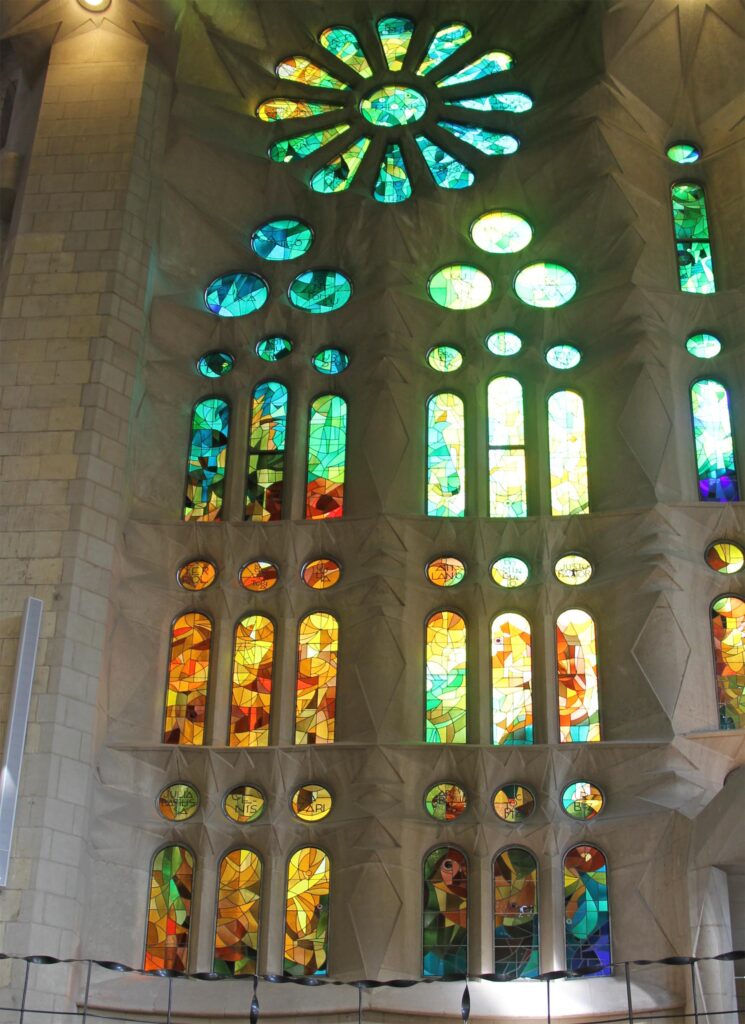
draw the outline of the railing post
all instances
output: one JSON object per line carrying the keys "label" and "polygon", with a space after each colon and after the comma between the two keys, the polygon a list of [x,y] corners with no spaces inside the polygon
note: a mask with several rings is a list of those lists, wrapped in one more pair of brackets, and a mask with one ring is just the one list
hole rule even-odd
{"label": "railing post", "polygon": [[82,1024],[86,1024],[88,1017],[88,1007],[92,968],[92,960],[87,960],[87,972],[84,996],[82,1016]]}
{"label": "railing post", "polygon": [[633,1012],[632,999],[630,975],[630,966],[629,962],[625,962],[624,966],[625,972],[625,979],[627,999],[628,1009],[628,1018],[629,1024],[633,1024]]}
{"label": "railing post", "polygon": [[25,974],[21,1000],[19,1024],[24,1024],[27,993],[28,988],[30,965],[30,961],[26,960],[25,963]]}

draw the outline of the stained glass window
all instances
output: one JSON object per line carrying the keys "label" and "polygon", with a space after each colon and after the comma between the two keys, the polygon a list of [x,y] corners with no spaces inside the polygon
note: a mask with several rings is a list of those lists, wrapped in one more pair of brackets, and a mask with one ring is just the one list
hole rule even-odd
{"label": "stained glass window", "polygon": [[260,789],[250,785],[240,785],[230,790],[225,796],[223,802],[223,808],[226,815],[229,819],[239,824],[246,824],[254,822],[260,818],[265,808],[265,798]]}
{"label": "stained glass window", "polygon": [[456,394],[442,392],[432,396],[427,402],[427,514],[431,516],[448,516],[463,517],[465,513],[465,418],[463,402]]}
{"label": "stained glass window", "polygon": [[220,519],[223,500],[223,491],[227,457],[229,422],[229,408],[225,401],[215,398],[207,398],[198,402],[193,409],[184,509],[184,520],[198,522],[216,521]]}
{"label": "stained glass window", "polygon": [[337,584],[341,577],[341,565],[331,558],[319,558],[307,562],[303,567],[301,575],[303,582],[312,589],[317,590],[329,589]]}
{"label": "stained glass window", "polygon": [[519,144],[518,139],[511,135],[492,131],[472,124],[467,124],[446,120],[437,121],[437,126],[487,156],[498,156],[509,155],[517,151]]}
{"label": "stained glass window", "polygon": [[330,743],[334,740],[339,627],[337,619],[331,614],[324,612],[314,612],[301,620],[298,633],[298,654],[295,739],[295,744],[319,744]]}
{"label": "stained glass window", "polygon": [[493,619],[491,630],[492,685],[493,740],[496,745],[531,744],[533,739],[531,631],[529,622],[523,616],[513,612],[506,612]]}
{"label": "stained glass window", "polygon": [[497,558],[491,568],[491,575],[493,580],[498,586],[510,589],[520,587],[527,582],[530,572],[529,567],[525,561],[517,557],[508,555]]}
{"label": "stained glass window", "polygon": [[487,349],[495,355],[500,356],[511,356],[516,354],[522,349],[522,341],[520,337],[513,332],[505,330],[500,330],[491,333],[486,337],[485,342]]}
{"label": "stained glass window", "polygon": [[459,786],[453,783],[443,782],[430,787],[425,794],[425,807],[428,814],[436,820],[447,822],[457,819],[467,808],[467,797],[465,791]]}
{"label": "stained glass window", "polygon": [[694,144],[685,142],[679,142],[673,144],[667,149],[666,154],[671,161],[682,164],[692,163],[700,160],[701,152]]}
{"label": "stained glass window", "polygon": [[[359,138],[347,148],[330,160],[314,173],[309,183],[312,190],[322,194],[332,194],[345,191],[350,187],[355,177],[370,144],[370,139],[364,136]],[[310,312],[323,312],[328,310],[311,309]]]}
{"label": "stained glass window", "polygon": [[468,935],[467,931],[468,893],[468,864],[465,856],[459,849],[452,847],[439,847],[428,854],[424,862],[423,975],[428,978],[468,973]]}
{"label": "stained glass window", "polygon": [[177,575],[178,582],[183,589],[190,591],[199,591],[207,589],[214,583],[217,573],[216,565],[206,560],[193,560],[182,565],[179,569]]}
{"label": "stained glass window", "polygon": [[258,855],[251,850],[242,848],[228,852],[220,862],[218,875],[217,915],[216,922],[213,970],[220,975],[237,976],[255,974],[257,967],[258,945],[260,918],[262,865]]}
{"label": "stained glass window", "polygon": [[346,90],[349,86],[303,56],[290,56],[276,64],[275,72],[278,78],[292,81],[315,87],[331,89]]}
{"label": "stained glass window", "polygon": [[170,744],[199,745],[203,743],[206,717],[207,692],[209,677],[212,630],[212,622],[206,615],[191,611],[177,618],[173,624],[171,634],[163,742]]}
{"label": "stained glass window", "polygon": [[397,203],[407,199],[413,194],[406,166],[400,146],[396,143],[391,143],[386,147],[376,183],[374,187],[374,197],[379,201],[385,203]]}
{"label": "stained glass window", "polygon": [[230,747],[252,747],[268,745],[275,637],[274,625],[270,619],[260,614],[251,614],[238,621],[235,632],[230,729]]}
{"label": "stained glass window", "polygon": [[523,399],[523,390],[519,380],[504,376],[495,378],[488,385],[489,504],[490,516],[513,518],[527,516],[527,496]]}
{"label": "stained glass window", "polygon": [[494,972],[502,982],[520,978],[534,978],[539,972],[538,871],[536,860],[530,852],[519,847],[511,847],[500,852],[494,860],[494,882],[495,944]]}
{"label": "stained glass window", "polygon": [[323,29],[319,35],[319,41],[323,47],[362,77],[367,78],[371,77],[373,72],[366,58],[359,39],[352,30],[344,26],[334,26]]}
{"label": "stained glass window", "polygon": [[571,300],[577,289],[577,279],[567,268],[555,263],[540,262],[525,267],[515,276],[514,287],[517,297],[529,305],[540,308],[554,308],[565,304]]}
{"label": "stained glass window", "polygon": [[232,273],[214,279],[205,290],[205,304],[210,311],[218,316],[234,318],[249,315],[263,307],[269,296],[268,284],[258,274],[248,273]]}
{"label": "stained glass window", "polygon": [[318,372],[327,375],[334,375],[342,372],[349,366],[349,356],[343,350],[336,348],[325,348],[314,354],[311,361],[314,369]]}
{"label": "stained glass window", "polygon": [[278,362],[291,354],[293,347],[291,340],[283,336],[274,336],[261,339],[256,343],[255,351],[259,358],[267,362]]}
{"label": "stained glass window", "polygon": [[289,860],[284,945],[284,974],[290,976],[326,975],[327,970],[330,875],[330,865],[328,857],[324,851],[313,847],[306,847],[295,852]]}
{"label": "stained glass window", "polygon": [[566,965],[568,970],[575,971],[584,968],[599,968],[596,977],[611,974],[611,947],[606,858],[600,851],[592,846],[580,845],[568,851],[564,859],[564,885],[566,936]]}
{"label": "stained glass window", "polygon": [[383,50],[388,69],[395,72],[402,70],[404,62],[415,27],[414,23],[410,18],[393,16],[380,19],[377,24],[378,34]]}
{"label": "stained glass window", "polygon": [[582,356],[580,351],[576,346],[565,343],[550,347],[546,352],[545,356],[547,364],[556,370],[568,370],[577,366],[581,361]]}
{"label": "stained glass window", "polygon": [[433,613],[426,623],[426,743],[466,743],[466,681],[467,665],[466,624],[461,615],[454,611],[444,610]]}
{"label": "stained glass window", "polygon": [[600,729],[596,640],[595,625],[590,615],[582,610],[572,609],[559,614],[556,627],[560,742],[592,742],[601,740]]}
{"label": "stained glass window", "polygon": [[479,216],[472,224],[470,230],[471,238],[476,245],[486,252],[499,254],[519,252],[531,242],[533,234],[530,224],[520,215],[507,211],[490,211]]}
{"label": "stained glass window", "polygon": [[582,585],[588,582],[593,573],[593,568],[590,562],[582,556],[577,554],[570,554],[561,557],[555,562],[554,571],[556,578],[565,585],[574,586]]}
{"label": "stained glass window", "polygon": [[427,354],[427,363],[433,369],[439,372],[446,373],[453,372],[461,367],[463,363],[463,355],[461,351],[454,346],[448,345],[439,345],[429,350]]}
{"label": "stained glass window", "polygon": [[466,566],[462,560],[454,556],[440,556],[427,564],[426,573],[428,580],[435,585],[441,587],[454,587],[462,582],[466,574]]}
{"label": "stained glass window", "polygon": [[697,183],[680,183],[673,184],[671,191],[674,226],[677,251],[680,289],[685,292],[699,294],[709,294],[716,291],[705,196],[703,187]]}
{"label": "stained glass window", "polygon": [[548,402],[548,421],[551,505],[552,515],[568,515],[585,514],[589,512],[588,471],[585,431],[584,403],[580,395],[572,391],[559,391],[550,396]]}
{"label": "stained glass window", "polygon": [[316,116],[320,114],[332,112],[343,109],[341,105],[337,104],[319,103],[287,98],[276,97],[259,103],[256,113],[258,117],[265,122],[272,122]]}
{"label": "stained glass window", "polygon": [[193,883],[194,857],[186,847],[174,845],[161,849],[154,857],[150,878],[147,931],[144,961],[144,970],[171,970],[182,972],[187,971]]}
{"label": "stained glass window", "polygon": [[212,379],[219,378],[226,375],[231,372],[235,364],[235,357],[229,353],[215,350],[203,354],[197,361],[197,370],[199,374],[207,378]]}
{"label": "stained glass window", "polygon": [[722,348],[721,340],[709,332],[704,332],[690,335],[686,341],[686,349],[688,353],[697,358],[704,359],[709,359],[718,355]]}
{"label": "stained glass window", "polygon": [[740,500],[729,407],[728,393],[722,384],[715,380],[696,380],[691,386],[691,401],[698,479],[699,497],[701,501],[727,502]]}
{"label": "stained glass window", "polygon": [[440,27],[430,41],[427,51],[416,72],[418,76],[425,76],[441,64],[472,38],[472,31],[465,23],[455,22]]}
{"label": "stained glass window", "polygon": [[711,613],[719,714],[719,728],[725,730],[745,728],[745,601],[739,597],[731,595],[717,599],[713,604]]}
{"label": "stained glass window", "polygon": [[322,395],[311,403],[309,419],[306,503],[305,518],[313,520],[339,518],[343,516],[345,473],[347,421],[347,405],[345,400],[337,395]]}
{"label": "stained glass window", "polygon": [[255,560],[245,564],[240,571],[239,580],[241,586],[250,591],[261,592],[271,589],[277,583],[279,576],[279,569],[274,563],[264,560]]}
{"label": "stained glass window", "polygon": [[591,820],[601,812],[604,806],[604,799],[602,791],[595,785],[587,781],[580,780],[572,783],[563,790],[561,797],[562,808],[569,817],[582,821]]}
{"label": "stained glass window", "polygon": [[282,505],[287,416],[288,412],[288,393],[285,385],[275,381],[267,381],[254,388],[252,401],[247,468],[245,510],[244,519],[256,522],[266,522],[281,519]]}
{"label": "stained glass window", "polygon": [[284,261],[296,259],[307,253],[313,242],[313,231],[308,225],[294,218],[285,218],[269,221],[256,228],[252,234],[250,242],[252,249],[257,256],[269,261]]}
{"label": "stained glass window", "polygon": [[475,179],[474,173],[464,164],[447,151],[424,135],[420,135],[415,138],[417,144],[428,168],[436,184],[441,188],[454,189],[459,189],[470,187]]}
{"label": "stained glass window", "polygon": [[482,55],[456,72],[442,79],[437,82],[438,87],[442,88],[482,79],[491,75],[509,70],[515,60],[510,54],[503,51],[491,51]]}
{"label": "stained glass window", "polygon": [[534,812],[536,804],[535,796],[529,787],[515,783],[503,785],[493,796],[493,808],[498,817],[507,823],[513,825],[517,825],[528,818]]}
{"label": "stained glass window", "polygon": [[437,304],[452,310],[463,310],[475,308],[486,302],[491,295],[492,285],[487,275],[474,266],[463,264],[453,264],[441,268],[432,275],[427,285],[430,296]]}
{"label": "stained glass window", "polygon": [[188,820],[196,814],[200,803],[199,791],[192,785],[188,783],[175,783],[162,788],[158,798],[158,811],[166,820],[179,822]]}
{"label": "stained glass window", "polygon": [[350,280],[339,271],[322,269],[303,272],[294,279],[289,288],[289,297],[292,304],[299,309],[315,314],[329,313],[345,305],[351,296],[352,288]]}
{"label": "stained glass window", "polygon": [[323,129],[308,132],[279,141],[271,145],[269,151],[270,159],[276,162],[288,163],[298,159],[304,159],[319,149],[343,135],[350,127],[349,123],[343,123]]}
{"label": "stained glass window", "polygon": [[315,822],[325,819],[332,810],[333,802],[332,796],[328,789],[318,784],[308,783],[296,790],[291,798],[291,807],[294,814],[301,820],[307,822]]}
{"label": "stained glass window", "polygon": [[526,93],[515,91],[500,92],[462,99],[446,101],[446,105],[455,106],[485,112],[501,111],[516,114],[527,112],[533,107],[533,101]]}
{"label": "stained glass window", "polygon": [[708,547],[705,553],[705,559],[708,566],[712,569],[723,574],[732,574],[740,571],[745,563],[745,553],[740,546],[730,541],[717,541]]}
{"label": "stained glass window", "polygon": [[368,96],[362,99],[359,105],[360,111],[367,120],[378,127],[400,127],[420,120],[427,110],[427,101],[421,93],[410,87],[399,85],[390,85],[377,89]]}

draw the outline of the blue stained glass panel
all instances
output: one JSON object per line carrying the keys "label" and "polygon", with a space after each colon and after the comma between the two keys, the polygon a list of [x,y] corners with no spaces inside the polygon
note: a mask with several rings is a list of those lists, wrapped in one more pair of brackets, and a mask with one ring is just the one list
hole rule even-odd
{"label": "blue stained glass panel", "polygon": [[259,276],[252,273],[233,273],[218,277],[209,284],[204,294],[205,304],[211,312],[223,317],[242,317],[257,311],[266,303],[269,295],[268,284]]}
{"label": "blue stained glass panel", "polygon": [[289,288],[289,297],[292,305],[299,309],[315,314],[329,313],[344,306],[351,296],[352,288],[350,280],[341,272],[328,269],[304,271],[294,279]]}

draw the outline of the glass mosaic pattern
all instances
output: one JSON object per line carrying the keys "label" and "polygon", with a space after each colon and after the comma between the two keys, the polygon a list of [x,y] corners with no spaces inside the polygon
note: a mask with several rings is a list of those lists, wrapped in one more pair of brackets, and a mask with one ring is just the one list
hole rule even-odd
{"label": "glass mosaic pattern", "polygon": [[686,349],[688,353],[697,358],[704,359],[709,359],[718,355],[722,347],[721,341],[715,336],[707,332],[702,332],[690,336],[686,341]]}
{"label": "glass mosaic pattern", "polygon": [[288,393],[285,385],[275,381],[267,381],[255,387],[252,399],[247,468],[244,519],[256,522],[266,522],[278,520],[282,515],[286,434],[288,410]]}
{"label": "glass mosaic pattern", "polygon": [[261,258],[270,261],[284,261],[296,259],[308,252],[313,242],[313,231],[308,225],[294,218],[283,218],[266,222],[255,229],[251,236],[250,244],[254,253]]}
{"label": "glass mosaic pattern", "polygon": [[487,395],[488,413],[489,513],[491,517],[519,518],[527,516],[527,495],[523,395],[523,390],[519,381],[511,377],[496,377],[489,383]]}
{"label": "glass mosaic pattern", "polygon": [[553,346],[546,351],[545,358],[548,365],[555,369],[563,371],[571,369],[577,366],[581,361],[582,356],[580,350],[573,345],[565,343]]}
{"label": "glass mosaic pattern", "polygon": [[701,152],[694,144],[685,142],[678,142],[667,148],[666,155],[671,161],[681,164],[687,164],[697,162],[700,158]]}
{"label": "glass mosaic pattern", "polygon": [[246,824],[254,822],[262,815],[265,805],[265,800],[261,791],[256,787],[249,785],[242,785],[232,789],[224,798],[223,807],[228,818],[239,824]]}
{"label": "glass mosaic pattern", "polygon": [[441,782],[428,789],[425,795],[425,807],[429,815],[437,821],[448,822],[455,820],[467,809],[467,797],[465,792],[461,787],[449,782]]}
{"label": "glass mosaic pattern", "polygon": [[194,862],[192,854],[185,846],[172,845],[160,850],[155,856],[151,869],[144,965],[145,970],[169,970],[185,972],[188,966],[189,934],[190,928]]}
{"label": "glass mosaic pattern", "polygon": [[481,215],[471,225],[470,232],[473,243],[486,252],[499,254],[519,252],[532,241],[533,232],[529,222],[519,215],[511,212],[494,210]]}
{"label": "glass mosaic pattern", "polygon": [[431,299],[439,305],[452,310],[467,310],[483,305],[491,295],[492,285],[488,276],[474,266],[463,264],[453,264],[440,269],[431,276],[427,286]]}
{"label": "glass mosaic pattern", "polygon": [[462,582],[466,574],[466,567],[462,560],[454,556],[441,556],[428,563],[426,570],[427,577],[430,582],[439,587],[453,587]]}
{"label": "glass mosaic pattern", "polygon": [[426,76],[434,69],[438,67],[461,47],[472,38],[473,33],[466,23],[454,22],[440,27],[430,41],[428,48],[416,72],[417,76]]}
{"label": "glass mosaic pattern", "polygon": [[298,653],[295,736],[295,744],[320,744],[331,743],[334,739],[339,629],[338,620],[332,615],[321,611],[312,613],[301,620],[298,632]]}
{"label": "glass mosaic pattern", "polygon": [[433,369],[439,372],[446,373],[453,372],[461,367],[463,363],[463,357],[462,353],[458,348],[448,345],[439,345],[429,350],[427,354],[427,363]]}
{"label": "glass mosaic pattern", "polygon": [[518,335],[513,332],[504,330],[500,330],[491,333],[486,337],[485,342],[487,349],[495,355],[500,356],[511,356],[516,354],[522,349],[522,341]]}
{"label": "glass mosaic pattern", "polygon": [[321,148],[334,141],[350,129],[350,123],[342,123],[327,128],[308,132],[276,142],[269,147],[269,159],[279,163],[289,163],[299,159],[305,159]]}
{"label": "glass mosaic pattern", "polygon": [[339,563],[329,558],[322,558],[309,561],[303,568],[302,575],[303,582],[313,590],[323,590],[331,588],[339,582],[341,575],[341,567]]}
{"label": "glass mosaic pattern", "polygon": [[533,743],[531,628],[526,618],[516,612],[507,612],[499,615],[492,621],[491,632],[493,743],[497,745],[522,745]]}
{"label": "glass mosaic pattern", "polygon": [[158,798],[158,811],[166,820],[178,822],[189,820],[196,814],[200,801],[199,793],[193,785],[186,783],[176,783],[165,787],[161,791]]}
{"label": "glass mosaic pattern", "polygon": [[328,857],[323,850],[313,847],[306,847],[297,851],[291,856],[288,866],[287,901],[286,905],[284,951],[284,975],[297,977],[327,974],[328,933],[330,880],[330,865]]}
{"label": "glass mosaic pattern", "polygon": [[409,18],[390,16],[379,20],[377,24],[377,29],[387,66],[390,71],[397,72],[402,70],[404,62],[416,24]]}
{"label": "glass mosaic pattern", "polygon": [[462,108],[486,112],[505,112],[518,114],[526,112],[533,108],[533,101],[526,93],[516,91],[500,92],[462,99],[446,101],[446,105],[457,106]]}
{"label": "glass mosaic pattern", "polygon": [[305,518],[312,520],[341,518],[343,514],[345,479],[347,421],[347,402],[339,395],[323,395],[313,401],[310,408],[308,435],[307,479]]}
{"label": "glass mosaic pattern", "polygon": [[322,314],[331,312],[344,306],[348,301],[352,292],[351,282],[345,275],[338,271],[324,269],[306,271],[298,275],[290,285],[289,296],[291,303],[297,308],[313,314]]}
{"label": "glass mosaic pattern", "polygon": [[199,374],[209,379],[215,379],[226,375],[231,372],[235,364],[235,358],[229,353],[215,350],[206,353],[199,358],[196,365]]}
{"label": "glass mosaic pattern", "polygon": [[182,588],[189,591],[199,591],[209,588],[215,581],[217,572],[216,565],[206,560],[193,560],[182,565],[177,572],[177,581]]}
{"label": "glass mosaic pattern", "polygon": [[238,976],[255,974],[257,967],[258,945],[260,920],[262,867],[260,857],[250,849],[241,848],[231,851],[221,860],[218,871],[218,888],[213,971],[223,976]]}
{"label": "glass mosaic pattern", "polygon": [[539,262],[525,267],[515,276],[514,287],[517,296],[526,304],[540,308],[554,308],[565,304],[573,298],[577,289],[577,279],[567,268],[555,263]]}
{"label": "glass mosaic pattern", "polygon": [[511,55],[503,51],[496,50],[485,53],[456,72],[442,79],[437,82],[438,87],[443,88],[478,80],[509,70],[515,60]]}
{"label": "glass mosaic pattern", "polygon": [[581,610],[571,608],[558,616],[556,630],[560,742],[594,742],[601,740],[600,727],[595,623],[589,614]]}
{"label": "glass mosaic pattern", "polygon": [[310,180],[310,187],[313,191],[324,194],[332,194],[346,191],[352,184],[370,144],[370,139],[366,137],[360,137],[347,148],[330,160],[314,173]]}
{"label": "glass mosaic pattern", "polygon": [[209,675],[212,633],[212,623],[206,615],[194,611],[178,617],[173,624],[171,631],[163,742],[168,744],[201,745],[204,741],[204,732]]}
{"label": "glass mosaic pattern", "polygon": [[442,610],[432,614],[426,623],[426,743],[466,743],[466,680],[467,666],[466,623],[456,611]]}
{"label": "glass mosaic pattern", "polygon": [[264,560],[256,560],[247,563],[242,567],[239,577],[240,584],[249,591],[262,592],[270,589],[277,584],[280,572],[274,563]]}
{"label": "glass mosaic pattern", "polygon": [[592,575],[593,571],[591,563],[581,555],[575,554],[569,554],[559,558],[556,562],[554,568],[555,577],[562,583],[571,586],[583,585],[588,582]]}
{"label": "glass mosaic pattern", "polygon": [[497,791],[493,798],[493,808],[498,817],[509,824],[518,824],[528,818],[535,811],[535,797],[532,791],[526,786],[513,783],[504,786]]}
{"label": "glass mosaic pattern", "polygon": [[438,187],[449,189],[461,189],[469,187],[475,182],[475,176],[473,171],[460,161],[426,136],[418,134],[416,141],[426,165]]}
{"label": "glass mosaic pattern", "polygon": [[494,860],[494,972],[501,981],[536,977],[539,971],[538,869],[536,860],[530,852],[519,847],[511,847],[500,852]]}
{"label": "glass mosaic pattern", "polygon": [[706,563],[712,569],[725,575],[739,572],[745,563],[745,553],[740,546],[730,541],[717,541],[708,547],[705,554]]}
{"label": "glass mosaic pattern", "polygon": [[319,41],[323,47],[363,78],[370,78],[373,73],[365,55],[360,42],[354,31],[344,26],[334,26],[323,29],[319,35]]}
{"label": "glass mosaic pattern", "polygon": [[680,183],[673,184],[671,191],[674,227],[677,251],[680,290],[695,294],[710,294],[716,291],[705,196],[702,186],[697,183]]}
{"label": "glass mosaic pattern", "polygon": [[342,105],[325,103],[311,102],[288,98],[277,97],[262,102],[258,106],[256,112],[258,117],[264,122],[273,122],[303,118],[313,117],[321,114],[333,112],[343,109]]}
{"label": "glass mosaic pattern", "polygon": [[293,346],[289,338],[282,336],[273,336],[262,339],[256,343],[255,353],[263,360],[267,362],[277,362],[285,358],[291,354]]}
{"label": "glass mosaic pattern", "polygon": [[691,386],[691,402],[698,480],[699,497],[701,501],[716,502],[739,501],[739,490],[727,390],[716,380],[696,380]]}
{"label": "glass mosaic pattern", "polygon": [[332,75],[308,59],[302,56],[292,56],[286,58],[278,63],[275,69],[275,73],[278,78],[291,81],[318,88],[345,90],[349,88],[347,84]]}
{"label": "glass mosaic pattern", "polygon": [[602,811],[604,804],[604,798],[600,789],[589,781],[574,781],[562,791],[561,800],[562,808],[567,815],[577,820],[584,821],[590,820],[598,815]]}
{"label": "glass mosaic pattern", "polygon": [[193,409],[184,506],[184,520],[196,522],[218,521],[221,517],[228,444],[229,420],[229,407],[223,399],[209,398],[198,402]]}
{"label": "glass mosaic pattern", "polygon": [[584,401],[575,391],[559,391],[550,396],[548,402],[548,423],[551,506],[552,516],[587,514],[589,510],[589,492],[587,454],[585,432]]}
{"label": "glass mosaic pattern", "polygon": [[463,402],[456,394],[441,392],[430,397],[427,404],[427,515],[461,517],[465,516],[465,419]]}
{"label": "glass mosaic pattern", "polygon": [[427,101],[421,93],[411,87],[396,85],[389,85],[376,90],[360,101],[360,111],[367,120],[378,127],[399,127],[420,120],[427,110]]}
{"label": "glass mosaic pattern", "polygon": [[564,858],[564,886],[566,933],[566,968],[573,972],[584,968],[599,968],[595,977],[611,974],[611,951],[610,922],[607,883],[607,870],[605,856],[593,846],[581,845],[570,850]]}
{"label": "glass mosaic pattern", "polygon": [[745,728],[745,600],[731,595],[720,598],[713,603],[711,612],[714,653],[716,669],[717,698],[719,713],[719,729],[724,730]]}
{"label": "glass mosaic pattern", "polygon": [[441,120],[437,122],[438,127],[487,156],[502,156],[514,154],[520,146],[517,138],[509,134],[495,132],[472,124],[468,124],[447,120]]}
{"label": "glass mosaic pattern", "polygon": [[423,973],[424,977],[442,977],[454,974],[465,974],[468,969],[468,865],[465,855],[457,848],[444,846],[433,850],[425,858],[423,871],[424,879]]}
{"label": "glass mosaic pattern", "polygon": [[341,373],[349,366],[349,356],[343,350],[336,348],[325,348],[314,354],[311,361],[314,369],[318,372],[327,375],[333,375]]}
{"label": "glass mosaic pattern", "polygon": [[383,203],[398,203],[407,199],[413,194],[406,166],[400,146],[395,143],[390,143],[386,148],[377,179],[373,192],[375,199]]}
{"label": "glass mosaic pattern", "polygon": [[255,747],[268,745],[275,641],[275,632],[273,622],[264,615],[252,614],[240,620],[235,630],[229,743],[231,747]]}
{"label": "glass mosaic pattern", "polygon": [[325,819],[332,810],[332,797],[327,788],[317,784],[309,783],[296,790],[292,797],[291,803],[292,811],[300,820],[308,822],[316,822]]}
{"label": "glass mosaic pattern", "polygon": [[526,562],[514,556],[504,556],[496,559],[491,568],[491,575],[493,580],[498,586],[510,589],[519,587],[525,584],[529,577],[529,568]]}
{"label": "glass mosaic pattern", "polygon": [[218,316],[234,318],[249,315],[263,307],[269,296],[268,284],[258,275],[251,273],[231,273],[216,278],[207,287],[204,294],[205,304],[210,311]]}

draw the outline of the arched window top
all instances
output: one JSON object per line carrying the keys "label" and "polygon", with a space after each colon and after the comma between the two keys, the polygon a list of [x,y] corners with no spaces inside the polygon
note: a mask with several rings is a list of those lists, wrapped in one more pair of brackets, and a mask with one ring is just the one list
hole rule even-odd
{"label": "arched window top", "polygon": [[194,866],[195,861],[193,852],[185,845],[169,845],[161,848],[154,854],[151,865],[144,966],[146,970],[164,969],[185,972],[188,966],[189,936],[190,929]]}
{"label": "arched window top", "polygon": [[466,625],[463,615],[453,610],[442,610],[431,613],[426,623],[426,741],[432,743],[466,743],[466,711],[467,691],[466,686],[467,664]]}
{"label": "arched window top", "polygon": [[175,619],[171,628],[163,743],[198,745],[203,744],[206,717],[207,692],[209,680],[213,623],[209,616],[201,612],[186,612]]}
{"label": "arched window top", "polygon": [[595,976],[611,974],[611,946],[606,857],[602,851],[595,846],[579,845],[569,849],[564,858],[564,885],[565,905],[567,970],[576,971],[585,968],[601,968]]}
{"label": "arched window top", "polygon": [[539,972],[539,940],[538,867],[535,855],[529,850],[521,846],[510,846],[499,851],[493,861],[494,888],[495,964],[494,970],[501,980],[536,977]]}
{"label": "arched window top", "polygon": [[494,617],[491,624],[492,690],[493,743],[499,745],[529,744],[533,742],[532,673],[532,640],[530,622],[517,612],[504,612]]}
{"label": "arched window top", "polygon": [[306,504],[305,518],[312,520],[338,518],[343,516],[347,431],[347,402],[342,396],[334,394],[323,394],[314,399],[310,406],[308,430],[308,450]]}
{"label": "arched window top", "polygon": [[229,405],[222,398],[210,397],[202,399],[195,404],[192,415],[186,489],[184,504],[184,520],[197,522],[204,521],[218,521],[221,517],[229,431]]}
{"label": "arched window top", "polygon": [[434,847],[425,857],[423,864],[424,901],[423,942],[423,975],[431,977],[439,977],[468,972],[468,860],[465,853],[454,845]]}
{"label": "arched window top", "polygon": [[715,662],[719,726],[720,730],[740,729],[745,728],[745,600],[740,596],[732,594],[718,597],[711,605],[712,636]]}
{"label": "arched window top", "polygon": [[453,391],[440,391],[430,396],[427,402],[427,515],[461,517],[465,515],[465,414],[463,399]]}
{"label": "arched window top", "polygon": [[739,491],[727,388],[719,381],[712,378],[699,378],[691,383],[691,405],[700,500],[725,502],[739,500]]}
{"label": "arched window top", "polygon": [[284,974],[291,976],[325,975],[327,971],[329,902],[330,888],[330,860],[325,851],[316,847],[302,847],[294,852],[289,859],[287,873],[287,895],[284,952]]}
{"label": "arched window top", "polygon": [[276,629],[273,620],[264,614],[252,613],[240,619],[236,625],[234,635],[233,679],[231,708],[230,745],[236,747],[264,746],[268,744]]}
{"label": "arched window top", "polygon": [[261,899],[262,859],[258,853],[246,847],[228,850],[219,861],[218,874],[217,913],[216,919],[213,969],[218,975],[237,976],[256,973],[257,965]]}
{"label": "arched window top", "polygon": [[298,647],[295,744],[316,744],[333,742],[335,735],[335,715],[339,636],[339,621],[333,614],[323,611],[310,612],[300,621],[298,629]]}

